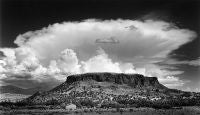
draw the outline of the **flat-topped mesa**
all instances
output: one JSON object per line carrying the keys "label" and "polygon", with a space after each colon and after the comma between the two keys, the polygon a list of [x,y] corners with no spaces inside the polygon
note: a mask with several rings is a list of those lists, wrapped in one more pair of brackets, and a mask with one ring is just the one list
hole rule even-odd
{"label": "flat-topped mesa", "polygon": [[[25,101],[36,103],[43,103],[53,99],[58,99],[56,100],[62,101],[68,99],[67,97],[72,98],[72,100],[77,96],[79,97],[81,94],[83,98],[88,99],[87,95],[91,95],[98,97],[97,95],[101,94],[104,95],[99,97],[104,97],[106,95],[111,95],[109,94],[118,95],[124,95],[129,94],[134,95],[138,95],[138,93],[142,93],[140,94],[147,96],[145,92],[150,93],[154,95],[155,93],[159,95],[164,95],[164,92],[168,91],[168,88],[159,83],[158,79],[155,77],[146,77],[142,75],[138,74],[133,74],[115,73],[111,73],[105,72],[103,73],[89,73],[73,75],[68,76],[66,81],[53,89],[46,92],[40,92],[36,93],[32,96],[26,99]],[[101,82],[108,82],[106,83],[99,83]]]}
{"label": "flat-topped mesa", "polygon": [[151,87],[160,88],[164,88],[166,87],[159,83],[157,77],[144,77],[143,75],[137,74],[132,74],[116,73],[110,73],[104,72],[106,73],[90,73],[80,74],[68,76],[66,82],[64,83],[70,84],[74,82],[81,81],[93,80],[99,82],[110,82],[118,84],[126,84],[130,86],[135,88],[136,87]]}

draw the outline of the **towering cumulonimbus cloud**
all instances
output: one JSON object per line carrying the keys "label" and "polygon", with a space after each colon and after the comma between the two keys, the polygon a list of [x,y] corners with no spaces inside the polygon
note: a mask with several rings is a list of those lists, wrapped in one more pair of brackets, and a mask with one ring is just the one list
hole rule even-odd
{"label": "towering cumulonimbus cloud", "polygon": [[40,30],[32,31],[27,32],[18,36],[14,42],[19,46],[16,48],[1,48],[0,50],[6,56],[2,58],[0,65],[0,71],[3,76],[4,74],[4,82],[14,78],[13,75],[26,73],[31,75],[32,77],[26,79],[40,81],[38,82],[49,81],[48,78],[60,80],[66,80],[66,75],[78,73],[93,72],[109,72],[138,73],[150,76],[155,76],[169,85],[173,86],[174,83],[180,82],[180,86],[184,82],[172,75],[182,74],[182,71],[174,70],[168,70],[167,68],[163,68],[156,63],[161,62],[168,58],[168,54],[182,45],[191,41],[196,37],[196,33],[187,29],[181,29],[170,23],[159,20],[148,20],[144,21],[132,20],[125,20],[121,19],[115,20],[106,20],[102,21],[100,20],[91,19],[78,22],[64,22],[59,24],[57,23],[49,26]]}
{"label": "towering cumulonimbus cloud", "polygon": [[[108,54],[123,61],[131,61],[132,58],[137,56],[152,57],[166,57],[168,53],[182,45],[192,40],[196,35],[194,32],[186,29],[180,29],[176,27],[169,23],[162,21],[158,21],[146,20],[145,22],[134,20],[117,20],[107,20],[103,21],[93,20],[87,20],[80,22],[66,22],[59,24],[55,24],[43,29],[35,31],[31,31],[24,34],[18,36],[15,42],[18,46],[27,46],[33,48],[37,53],[37,55],[43,65],[48,65],[51,60],[58,58],[60,52],[67,48],[75,51],[80,59],[86,60],[93,56],[98,48],[98,47],[102,47]],[[102,43],[96,43],[96,40],[101,41],[110,40],[111,37],[115,41],[119,42],[119,44],[110,42],[110,44]],[[129,29],[133,26],[138,29]]]}

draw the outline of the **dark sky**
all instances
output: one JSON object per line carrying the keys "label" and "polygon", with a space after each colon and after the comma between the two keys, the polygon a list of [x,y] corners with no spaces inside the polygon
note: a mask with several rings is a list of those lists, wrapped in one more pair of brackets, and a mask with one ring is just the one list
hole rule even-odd
{"label": "dark sky", "polygon": [[[186,28],[195,31],[199,35],[200,27],[200,2],[197,0],[148,0],[1,0],[1,34],[1,47],[17,47],[13,42],[16,38],[17,35],[22,34],[28,31],[32,31],[40,29],[54,23],[60,23],[66,21],[78,21],[90,18],[105,19],[116,19],[120,18],[125,19],[138,19],[142,20],[147,19],[159,19],[174,23],[181,28]],[[170,55],[172,58],[180,60],[190,60],[197,59],[200,55],[200,41],[198,36],[196,39],[189,43],[182,46],[178,49],[172,52]],[[193,72],[186,72],[186,75],[198,75],[198,68],[192,68],[187,70],[187,67],[181,67],[184,71],[195,71]]]}
{"label": "dark sky", "polygon": [[[164,1],[156,0],[121,0],[113,0],[109,1],[105,0],[84,0],[84,2],[81,0],[20,0],[1,0],[1,9],[2,47],[12,47],[16,45],[13,42],[16,38],[17,35],[22,34],[28,31],[35,30],[42,28],[54,23],[60,23],[64,21],[77,21],[90,18],[107,19],[116,19],[120,18],[125,19],[134,19],[153,18],[151,17],[169,21],[176,24],[182,28],[187,28],[199,32],[200,24],[200,17],[199,15],[200,11],[199,2],[196,0],[168,0]],[[171,54],[182,54],[178,56],[179,59],[193,59],[199,56],[199,49],[199,38],[190,43],[185,45],[178,50],[175,51]],[[172,55],[174,57],[178,55]],[[184,55],[185,57],[181,56]]]}
{"label": "dark sky", "polygon": [[[84,0],[84,2],[81,0],[2,0],[1,6],[2,10],[1,9],[2,29],[3,47],[14,46],[13,41],[19,33],[23,33],[30,30],[36,30],[40,28],[48,26],[50,24],[57,23],[65,21],[72,21],[81,20],[89,18],[110,19],[116,19],[120,18],[125,19],[135,19],[140,18],[147,14],[160,15],[156,17],[162,19],[178,24],[179,27],[182,27],[197,31],[199,31],[199,2],[192,0],[169,0],[164,1],[154,0],[120,0],[110,0],[112,1],[104,0]],[[187,46],[191,51],[194,48]],[[194,44],[190,46],[198,45],[194,43]],[[149,18],[147,15],[145,18]]]}

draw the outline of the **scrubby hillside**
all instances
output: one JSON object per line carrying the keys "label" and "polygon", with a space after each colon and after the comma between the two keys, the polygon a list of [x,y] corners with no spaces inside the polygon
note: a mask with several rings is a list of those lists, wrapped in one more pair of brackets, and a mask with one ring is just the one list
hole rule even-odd
{"label": "scrubby hillside", "polygon": [[64,105],[71,103],[75,104],[79,107],[87,106],[88,107],[94,107],[123,106],[151,106],[156,103],[165,103],[170,104],[172,99],[176,103],[184,99],[195,99],[199,96],[193,93],[180,91],[181,90],[170,89],[160,84],[156,77],[146,77],[142,75],[136,74],[128,74],[106,73],[88,73],[84,74],[81,74],[68,76],[67,80],[62,84],[49,91],[45,92],[38,92],[33,95],[25,100],[23,101],[34,104],[57,105],[59,106]]}

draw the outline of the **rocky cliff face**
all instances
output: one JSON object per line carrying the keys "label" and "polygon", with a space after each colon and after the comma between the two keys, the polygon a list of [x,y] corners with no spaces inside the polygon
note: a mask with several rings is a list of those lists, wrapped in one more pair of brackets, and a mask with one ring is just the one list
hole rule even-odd
{"label": "rocky cliff face", "polygon": [[159,83],[158,79],[155,77],[146,77],[142,75],[138,74],[131,74],[115,73],[87,73],[85,74],[80,74],[68,76],[66,83],[69,84],[79,81],[84,81],[93,80],[99,82],[109,82],[119,84],[126,84],[134,88],[138,88],[151,87],[159,88],[163,89],[166,88],[166,87]]}

